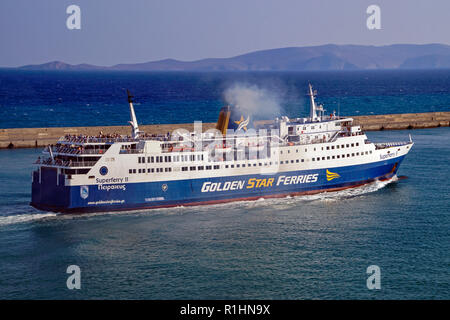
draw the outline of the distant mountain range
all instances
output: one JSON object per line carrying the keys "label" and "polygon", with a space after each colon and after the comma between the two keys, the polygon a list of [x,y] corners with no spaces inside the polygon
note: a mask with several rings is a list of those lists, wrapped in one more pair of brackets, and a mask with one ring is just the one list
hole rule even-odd
{"label": "distant mountain range", "polygon": [[182,61],[171,59],[132,64],[120,64],[108,67],[85,64],[72,65],[62,62],[56,61],[38,65],[28,65],[20,67],[20,69],[33,70],[100,70],[145,71],[290,71],[335,70],[382,69],[437,69],[450,68],[450,46],[441,44],[428,44],[422,45],[402,44],[383,46],[341,45],[328,44],[328,45],[304,47],[292,47],[257,51],[229,58],[211,58],[194,61]]}

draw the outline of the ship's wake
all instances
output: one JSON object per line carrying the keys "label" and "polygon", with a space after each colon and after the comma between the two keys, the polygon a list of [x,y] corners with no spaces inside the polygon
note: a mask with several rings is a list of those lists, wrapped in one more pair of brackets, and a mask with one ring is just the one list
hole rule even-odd
{"label": "ship's wake", "polygon": [[0,216],[0,227],[3,226],[21,223],[31,222],[51,217],[55,217],[58,215],[55,213],[46,212],[38,213],[33,213],[29,212],[31,213],[11,214],[4,216]]}

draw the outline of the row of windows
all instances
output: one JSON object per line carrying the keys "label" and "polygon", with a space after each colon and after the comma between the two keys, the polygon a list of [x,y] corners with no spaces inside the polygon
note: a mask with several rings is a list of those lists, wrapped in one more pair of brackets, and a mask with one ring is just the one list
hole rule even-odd
{"label": "row of windows", "polygon": [[153,173],[158,172],[156,173],[163,172],[171,172],[172,170],[172,168],[149,168],[147,169],[129,169],[129,174],[144,173]]}
{"label": "row of windows", "polygon": [[[311,158],[312,161],[329,160],[359,156],[367,155],[372,153],[372,151],[367,151],[359,153],[361,152],[353,153],[349,154],[335,155],[324,157]],[[129,169],[129,174],[144,173],[153,173],[168,172],[172,172],[172,168],[150,168],[146,169]],[[214,169],[215,170],[220,169],[220,165],[216,165],[212,166],[210,165],[208,166],[198,166],[182,167],[181,170],[184,171],[195,171],[210,170]],[[237,164],[225,165],[225,169],[232,168],[239,168],[263,166],[263,163],[259,163],[247,164]],[[282,164],[297,163],[304,162],[304,159],[294,159],[292,160],[280,161],[280,165]],[[274,163],[270,162],[268,163],[264,163],[264,166],[271,165]],[[276,161],[275,164],[279,164]]]}
{"label": "row of windows", "polygon": [[312,158],[312,161],[329,160],[336,159],[353,157],[357,156],[361,156],[365,155],[372,154],[372,151],[366,151],[361,153],[357,152],[355,155],[355,153],[338,155],[335,156],[335,155],[324,157],[322,157]]}
{"label": "row of windows", "polygon": [[[170,168],[152,168],[144,169],[146,168],[140,169],[129,169],[129,174],[144,173],[157,173],[168,172],[172,172],[172,168],[168,167]],[[210,166],[201,166],[181,167],[182,171],[209,170],[215,169],[216,170],[220,168],[220,166],[218,165],[213,165],[215,166],[208,165]]]}
{"label": "row of windows", "polygon": [[163,156],[150,156],[146,158],[147,157],[138,157],[138,163],[146,163],[146,159],[148,163],[153,163],[174,162],[180,162],[195,161],[195,160],[199,161],[203,161],[204,159],[204,155],[202,154],[197,155],[191,154],[193,155],[185,155]]}
{"label": "row of windows", "polygon": [[[142,157],[138,157],[138,163],[160,163],[167,162],[165,163],[176,162],[200,161],[204,161],[204,155],[200,154],[196,155],[192,154],[193,155],[184,155],[162,156],[156,156]],[[327,146],[325,150],[330,150],[347,148],[352,147],[359,146],[359,142],[356,143]],[[283,155],[283,150],[279,152]],[[288,148],[287,152],[290,153],[290,151]],[[324,150],[324,146],[320,149]],[[298,153],[298,149],[296,149],[297,154]],[[313,149],[316,151],[316,148]],[[307,149],[304,150],[307,152]]]}
{"label": "row of windows", "polygon": [[200,170],[198,171],[205,170],[210,170],[214,169],[215,170],[220,169],[220,167],[219,165],[215,165],[213,166],[210,165],[206,166],[200,166],[182,167],[182,171],[193,171]]}
{"label": "row of windows", "polygon": [[[325,157],[319,157],[310,159],[313,161],[329,160],[359,156],[365,155],[372,154],[372,151],[367,151],[359,153],[360,152],[355,153],[338,155],[334,155]],[[162,172],[171,172],[173,168],[150,168],[146,169],[129,169],[129,174],[138,173],[145,173],[147,169],[147,173]],[[216,165],[212,166],[201,166],[181,167],[182,171],[194,171],[199,170],[197,171],[205,170],[220,169],[220,165]],[[225,168],[239,168],[262,166],[263,163],[259,163],[247,164],[237,164],[225,165]],[[292,160],[280,161],[280,164],[298,163],[302,162],[303,163],[305,159],[296,159]],[[270,162],[263,165],[265,166],[274,164]],[[275,164],[279,164],[276,161]]]}
{"label": "row of windows", "polygon": [[[326,149],[327,150],[342,149],[352,147],[357,147],[359,146],[359,142],[355,143],[347,144],[327,146]],[[296,153],[300,152],[299,151],[299,149],[296,149]],[[290,153],[290,149],[289,150],[288,148],[287,153]],[[321,150],[324,150],[324,147],[321,147]],[[305,152],[307,152],[307,148],[305,148]],[[283,151],[280,151],[281,154],[283,154]],[[316,151],[316,148],[314,148],[314,151]]]}

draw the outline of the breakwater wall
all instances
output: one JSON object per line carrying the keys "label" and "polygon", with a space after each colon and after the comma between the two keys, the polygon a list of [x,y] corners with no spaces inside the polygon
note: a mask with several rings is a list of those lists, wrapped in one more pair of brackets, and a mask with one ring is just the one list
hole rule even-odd
{"label": "breakwater wall", "polygon": [[[24,148],[43,147],[50,144],[54,144],[62,136],[67,134],[76,135],[80,134],[93,136],[97,135],[101,132],[104,134],[130,134],[130,126],[94,126],[92,127],[60,127],[38,128],[22,128],[0,129],[0,148]],[[417,113],[378,115],[353,116],[355,123],[361,126],[364,131],[395,130],[430,128],[450,126],[450,111],[448,112],[439,112]],[[181,128],[192,131],[194,127],[193,123],[188,124],[168,124],[140,125],[140,130],[150,134],[172,132],[177,129]],[[202,127],[204,131],[215,127],[215,123],[203,123]]]}

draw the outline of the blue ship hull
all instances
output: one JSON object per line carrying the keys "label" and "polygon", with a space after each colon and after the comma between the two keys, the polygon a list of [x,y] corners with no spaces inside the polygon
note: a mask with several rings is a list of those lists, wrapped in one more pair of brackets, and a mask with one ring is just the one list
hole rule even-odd
{"label": "blue ship hull", "polygon": [[308,170],[282,172],[274,174],[258,174],[197,179],[134,183],[127,183],[115,185],[64,186],[63,174],[58,177],[55,169],[42,168],[40,184],[38,171],[33,173],[32,194],[32,200],[31,205],[42,210],[69,213],[119,211],[181,206],[200,205],[245,200],[255,200],[263,197],[268,198],[310,194],[327,191],[335,191],[358,186],[378,180],[389,179],[395,175],[404,156],[392,159],[359,165]]}

